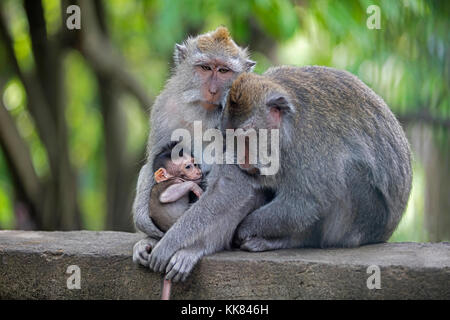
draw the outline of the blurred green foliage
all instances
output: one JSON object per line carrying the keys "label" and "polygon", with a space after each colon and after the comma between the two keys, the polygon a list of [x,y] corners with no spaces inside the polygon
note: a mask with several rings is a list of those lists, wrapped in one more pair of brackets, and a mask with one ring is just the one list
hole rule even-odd
{"label": "blurred green foliage", "polygon": [[[220,25],[227,26],[238,44],[244,46],[259,43],[258,49],[249,48],[258,64],[255,72],[262,73],[273,64],[325,65],[348,70],[359,77],[385,99],[389,106],[398,114],[424,110],[441,119],[450,117],[450,99],[449,2],[417,0],[391,1],[337,1],[325,0],[311,1],[261,0],[242,1],[232,0],[171,0],[113,0],[104,2],[106,10],[106,21],[112,41],[125,58],[131,71],[153,97],[161,90],[170,73],[174,43],[183,41],[186,37],[211,30]],[[94,76],[80,55],[75,52],[69,52],[64,62],[67,97],[66,117],[69,127],[70,151],[71,160],[78,171],[81,207],[86,229],[104,229],[105,213],[105,165],[100,104]],[[39,176],[45,176],[48,171],[47,156],[34,127],[33,122],[26,109],[26,96],[23,86],[16,77],[7,78],[1,97],[13,116],[22,135],[29,144],[35,168]],[[419,162],[415,162],[413,193],[405,216],[392,241],[427,241],[423,226],[424,214],[424,171]],[[14,41],[14,49],[22,69],[29,70],[34,65],[26,17],[20,2],[9,0],[3,0]],[[124,95],[120,102],[125,111],[129,130],[127,147],[134,152],[143,146],[148,132],[147,117],[133,98]],[[14,228],[13,203],[13,188],[3,155],[0,151],[0,228]],[[61,3],[57,0],[43,0],[47,30],[50,36],[56,35],[66,17],[61,15]],[[366,8],[373,4],[379,5],[381,12],[381,30],[369,30],[366,25],[367,15]],[[442,149],[449,148],[448,131],[443,131],[436,136]],[[0,62],[2,54],[0,45]]]}

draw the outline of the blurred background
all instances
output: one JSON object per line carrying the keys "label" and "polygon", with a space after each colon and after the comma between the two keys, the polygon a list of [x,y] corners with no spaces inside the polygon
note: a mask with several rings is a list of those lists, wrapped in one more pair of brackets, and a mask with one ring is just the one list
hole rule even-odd
{"label": "blurred background", "polygon": [[[417,0],[403,1],[318,1],[256,0],[248,1],[226,0],[135,0],[85,1],[33,0],[0,0],[0,229],[89,230],[133,230],[131,208],[138,171],[144,162],[149,110],[154,99],[171,73],[173,45],[187,37],[215,29],[219,25],[227,26],[238,45],[249,47],[253,59],[258,62],[256,72],[261,73],[274,64],[323,65],[348,70],[360,78],[384,99],[402,123],[412,147],[414,172],[413,187],[407,210],[391,241],[437,241],[450,240],[450,27],[450,2]],[[81,8],[81,30],[67,30],[66,21],[72,15],[66,12],[67,7],[74,4]],[[378,5],[380,15],[380,29],[369,29],[367,21],[377,12],[366,10],[372,5]]]}

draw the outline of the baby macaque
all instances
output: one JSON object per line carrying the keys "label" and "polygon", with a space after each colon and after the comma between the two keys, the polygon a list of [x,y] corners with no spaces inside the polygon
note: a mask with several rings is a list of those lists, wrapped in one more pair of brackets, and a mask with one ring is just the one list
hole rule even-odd
{"label": "baby macaque", "polygon": [[203,191],[199,185],[202,179],[202,172],[198,165],[194,163],[194,158],[190,155],[184,155],[175,160],[171,160],[171,150],[167,150],[155,158],[154,164],[154,168],[159,168],[154,172],[154,176],[156,184],[152,188],[150,200],[150,217],[156,225],[161,231],[166,232],[189,207],[190,203],[190,191],[197,197],[200,197]]}

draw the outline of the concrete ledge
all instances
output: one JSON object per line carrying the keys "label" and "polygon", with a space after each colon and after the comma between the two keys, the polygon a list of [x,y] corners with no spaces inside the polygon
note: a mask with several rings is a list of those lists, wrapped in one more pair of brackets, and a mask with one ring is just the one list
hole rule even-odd
{"label": "concrete ledge", "polygon": [[[257,253],[249,253],[240,251],[224,252],[203,258],[186,283],[173,285],[172,299],[450,299],[450,243],[427,244],[417,243],[390,243],[366,246],[355,249],[296,249]],[[120,232],[93,232],[87,231],[57,232],[0,231],[0,298],[5,299],[159,299],[162,275],[132,264],[131,254],[133,245],[143,235]],[[68,265],[78,265],[81,270],[81,290],[69,290],[65,284],[69,276],[66,272]],[[366,284],[369,276],[366,269],[371,265],[378,265],[381,271],[381,289],[368,289]]]}

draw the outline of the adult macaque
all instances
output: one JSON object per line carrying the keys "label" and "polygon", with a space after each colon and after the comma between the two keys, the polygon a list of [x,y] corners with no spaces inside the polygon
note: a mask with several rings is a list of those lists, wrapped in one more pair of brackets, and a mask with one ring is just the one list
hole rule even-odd
{"label": "adult macaque", "polygon": [[[407,202],[411,186],[410,150],[402,128],[383,100],[357,78],[347,72],[324,67],[281,67],[269,69],[264,75],[243,74],[233,83],[224,112],[223,128],[279,129],[280,168],[274,175],[260,175],[265,168],[262,163],[237,165],[214,165],[208,177],[208,189],[172,227],[150,254],[150,268],[156,271],[169,271],[172,276],[185,278],[200,257],[222,249],[229,243],[240,218],[244,218],[235,233],[235,242],[244,250],[255,251],[299,247],[351,247],[388,240],[399,222]],[[274,200],[253,210],[248,205],[260,188],[268,188],[274,192]]]}
{"label": "adult macaque", "polygon": [[[233,80],[241,73],[251,71],[256,63],[249,59],[246,49],[240,48],[231,38],[227,29],[221,26],[214,31],[192,38],[188,38],[182,45],[176,44],[174,55],[175,66],[173,74],[156,100],[152,108],[150,124],[151,130],[148,143],[148,153],[147,162],[142,168],[139,175],[137,186],[137,192],[133,206],[133,215],[136,228],[149,236],[135,244],[133,251],[133,261],[148,266],[148,247],[152,248],[164,233],[156,227],[150,218],[149,211],[150,194],[154,183],[153,172],[159,168],[154,168],[153,163],[155,156],[161,153],[171,142],[171,135],[174,130],[182,128],[193,131],[193,121],[202,121],[203,131],[218,126],[224,100]],[[200,158],[203,156],[194,153],[194,157]],[[207,173],[207,168],[202,168],[204,174]]]}
{"label": "adult macaque", "polygon": [[186,155],[174,160],[171,159],[171,151],[170,149],[155,158],[154,166],[160,168],[154,173],[155,184],[151,192],[150,205],[150,217],[159,229],[165,233],[188,208],[190,204],[189,194],[191,192],[199,198],[203,192],[199,184],[202,179],[202,172],[198,165],[194,163],[194,159],[190,156]]}

